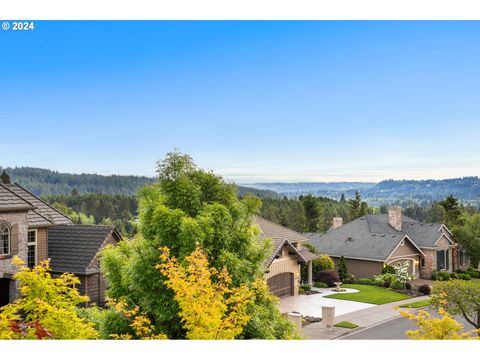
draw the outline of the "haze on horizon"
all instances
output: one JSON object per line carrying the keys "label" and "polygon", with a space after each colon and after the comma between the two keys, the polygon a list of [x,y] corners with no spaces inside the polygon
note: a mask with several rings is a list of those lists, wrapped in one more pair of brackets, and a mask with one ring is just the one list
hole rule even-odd
{"label": "haze on horizon", "polygon": [[38,22],[35,32],[0,32],[0,42],[5,53],[23,55],[0,57],[1,140],[0,145],[0,167],[32,166],[64,172],[155,176],[155,162],[175,148],[191,155],[200,167],[210,169],[237,183],[318,181],[323,182],[351,181],[377,182],[386,179],[441,179],[480,175],[480,149],[478,142],[480,131],[480,71],[479,22],[409,22],[369,21],[273,22],[91,22]]}

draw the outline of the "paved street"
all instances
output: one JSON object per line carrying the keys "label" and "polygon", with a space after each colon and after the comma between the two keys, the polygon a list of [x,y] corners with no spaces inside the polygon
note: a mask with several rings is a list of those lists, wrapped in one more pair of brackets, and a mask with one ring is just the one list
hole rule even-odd
{"label": "paved street", "polygon": [[[412,330],[416,327],[413,322],[402,317],[400,317],[370,328],[341,337],[342,340],[381,340],[404,339],[408,339],[405,333],[408,330]],[[455,319],[465,325],[464,330],[467,331],[473,330],[473,327],[469,324],[460,316]],[[434,311],[428,311],[432,314],[436,314]]]}

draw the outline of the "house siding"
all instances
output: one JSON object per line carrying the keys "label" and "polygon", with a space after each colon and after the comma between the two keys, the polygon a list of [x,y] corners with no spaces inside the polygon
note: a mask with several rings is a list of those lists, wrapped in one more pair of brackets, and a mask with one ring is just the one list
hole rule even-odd
{"label": "house siding", "polygon": [[[356,279],[361,278],[371,277],[375,275],[379,275],[382,271],[383,267],[383,262],[379,262],[364,260],[359,260],[355,259],[345,258],[346,265],[347,267],[348,273],[354,275]],[[338,274],[339,257],[332,257],[335,264],[335,270]]]}

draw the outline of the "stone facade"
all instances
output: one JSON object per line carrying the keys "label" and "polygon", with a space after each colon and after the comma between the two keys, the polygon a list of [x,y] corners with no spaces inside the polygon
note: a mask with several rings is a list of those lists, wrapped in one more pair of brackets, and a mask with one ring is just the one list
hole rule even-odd
{"label": "stone facade", "polygon": [[[28,239],[27,237],[28,231],[27,212],[12,212],[10,213],[0,213],[0,221],[4,221],[9,225],[11,229],[16,225],[18,226],[18,253],[11,253],[11,255],[3,256],[0,259],[0,278],[11,278],[18,270],[17,266],[12,264],[12,260],[15,255],[26,262],[27,260],[27,245]],[[16,299],[18,295],[15,282],[13,280],[10,284],[10,300]],[[11,243],[12,241],[12,233],[11,235]]]}
{"label": "stone facade", "polygon": [[423,248],[421,249],[425,255],[424,260],[424,264],[421,263],[420,270],[420,278],[430,279],[434,270],[437,270],[437,251],[445,250],[449,250],[448,258],[448,262],[449,268],[444,270],[450,272],[454,270],[454,267],[457,262],[454,258],[455,257],[452,245],[446,237],[447,236],[442,236],[437,243],[435,249],[427,248]]}

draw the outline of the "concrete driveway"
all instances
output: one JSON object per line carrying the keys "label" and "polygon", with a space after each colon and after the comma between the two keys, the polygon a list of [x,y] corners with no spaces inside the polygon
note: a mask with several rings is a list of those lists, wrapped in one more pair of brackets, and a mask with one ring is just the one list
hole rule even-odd
{"label": "concrete driveway", "polygon": [[[321,317],[322,311],[322,306],[335,306],[335,316],[343,315],[352,312],[376,306],[377,305],[351,301],[326,298],[323,297],[332,294],[339,294],[331,289],[317,289],[313,289],[321,292],[319,294],[307,295],[298,295],[280,299],[280,309],[282,313],[295,312],[301,313],[304,316]],[[347,291],[342,293],[348,293],[359,292],[355,289],[346,289]]]}

